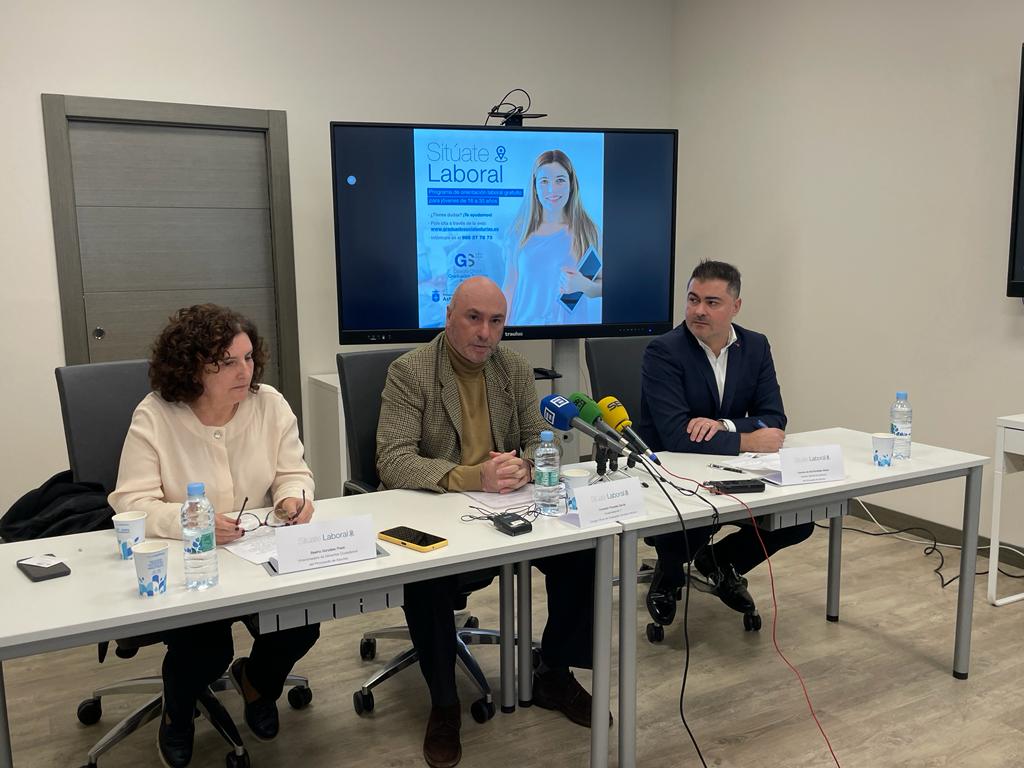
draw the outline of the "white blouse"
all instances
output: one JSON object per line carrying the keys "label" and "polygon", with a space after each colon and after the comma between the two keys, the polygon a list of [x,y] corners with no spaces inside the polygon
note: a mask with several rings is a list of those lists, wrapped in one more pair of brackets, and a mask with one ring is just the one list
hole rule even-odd
{"label": "white blouse", "polygon": [[217,513],[237,512],[248,496],[247,510],[271,506],[289,497],[313,499],[314,482],[304,459],[295,416],[285,398],[270,385],[261,384],[257,393],[249,393],[227,425],[213,427],[203,425],[186,403],[169,403],[153,391],[136,407],[121,455],[116,489],[107,500],[116,513],[132,510],[147,511],[146,536],[164,538],[181,538],[180,505],[186,499],[189,482],[205,482],[206,494]]}

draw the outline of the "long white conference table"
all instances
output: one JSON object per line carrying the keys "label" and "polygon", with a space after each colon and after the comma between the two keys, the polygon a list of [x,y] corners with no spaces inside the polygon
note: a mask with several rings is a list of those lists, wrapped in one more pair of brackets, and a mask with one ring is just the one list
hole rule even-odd
{"label": "long white conference table", "polygon": [[[503,712],[515,707],[512,586],[513,566],[539,558],[585,549],[595,549],[595,611],[593,693],[593,722],[602,723],[609,710],[612,614],[613,540],[622,529],[616,522],[581,530],[556,519],[537,520],[532,533],[509,538],[486,521],[462,522],[461,516],[471,512],[468,497],[412,491],[391,491],[315,502],[318,520],[361,514],[372,515],[375,532],[398,525],[411,525],[449,539],[446,547],[425,554],[383,543],[388,556],[293,574],[274,575],[225,551],[219,555],[220,584],[203,592],[187,592],[183,587],[181,550],[172,543],[167,594],[152,598],[138,597],[133,562],[118,559],[113,530],[0,545],[0,571],[6,575],[0,597],[0,741],[0,768],[14,767],[2,670],[2,660],[230,617],[259,613],[261,629],[324,621],[399,603],[403,583],[485,568],[500,567],[501,617],[501,698]],[[51,552],[70,566],[71,575],[44,582],[31,582],[15,568],[17,559]],[[520,568],[519,637],[530,638],[529,568]],[[519,643],[519,698],[524,703],[531,698],[530,642]],[[608,764],[609,728],[591,729],[591,765],[602,768]],[[84,693],[69,689],[69,700]]]}
{"label": "long white conference table", "polygon": [[[595,612],[592,722],[602,722],[610,700],[613,537],[620,535],[618,761],[620,768],[636,765],[637,538],[679,530],[679,519],[664,495],[650,483],[644,517],[580,530],[555,519],[537,519],[532,533],[508,538],[483,521],[463,522],[470,501],[461,495],[398,491],[317,501],[317,520],[364,513],[374,517],[374,530],[408,524],[448,538],[449,546],[424,554],[385,544],[387,557],[277,577],[228,553],[220,554],[220,585],[204,592],[190,593],[181,588],[181,552],[173,547],[167,595],[145,600],[135,594],[133,563],[118,560],[111,531],[0,545],[0,572],[8,573],[0,604],[0,754],[0,768],[13,768],[2,669],[2,660],[251,613],[260,614],[261,627],[323,621],[395,604],[403,583],[482,568],[501,567],[501,708],[507,712],[515,703],[511,589],[514,566],[538,558],[588,548],[595,549]],[[838,621],[842,525],[851,498],[960,477],[965,477],[962,551],[952,674],[962,680],[968,675],[982,469],[987,457],[914,443],[912,458],[885,469],[870,463],[870,434],[839,428],[786,435],[786,447],[838,444],[843,448],[846,476],[842,481],[769,488],[763,493],[743,496],[756,515],[779,527],[813,519],[830,519],[826,618]],[[15,571],[15,560],[43,552],[52,552],[71,566],[71,576],[34,584]],[[659,458],[672,473],[697,480],[735,479],[738,475],[707,468],[714,456],[662,453]],[[671,490],[688,527],[710,523],[712,512],[704,503]],[[530,638],[529,568],[519,569],[518,629],[520,638]],[[591,729],[591,766],[608,765],[608,729]],[[530,699],[530,643],[519,643],[519,699]],[[722,522],[746,520],[749,515],[740,503],[719,495],[714,499]]]}
{"label": "long white conference table", "polygon": [[[913,442],[911,459],[883,468],[872,465],[871,435],[840,427],[786,435],[785,447],[839,445],[842,449],[846,478],[836,481],[779,487],[769,485],[764,492],[741,496],[757,517],[766,516],[770,527],[782,527],[816,519],[829,519],[829,555],[826,618],[831,621],[839,620],[842,523],[850,501],[856,497],[918,485],[964,477],[962,548],[953,659],[953,676],[964,680],[968,676],[981,492],[982,468],[988,457]],[[620,583],[619,620],[619,768],[632,768],[636,763],[636,610],[637,539],[641,537],[681,530],[678,517],[665,496],[653,485],[645,494],[645,517],[622,522],[619,563]],[[707,467],[717,458],[709,455],[658,453],[664,467],[677,475],[700,481],[739,478],[737,474]],[[669,489],[688,527],[706,524],[713,514],[707,504]],[[709,496],[719,510],[721,522],[749,521],[749,513],[740,503],[725,496]],[[682,487],[693,488],[694,484],[678,481]]]}

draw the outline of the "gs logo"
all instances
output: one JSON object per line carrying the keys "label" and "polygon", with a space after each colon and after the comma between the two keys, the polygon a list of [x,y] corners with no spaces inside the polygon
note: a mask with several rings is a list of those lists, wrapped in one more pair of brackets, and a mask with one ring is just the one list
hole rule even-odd
{"label": "gs logo", "polygon": [[456,253],[455,258],[455,266],[462,268],[472,268],[475,264],[475,258],[473,254]]}

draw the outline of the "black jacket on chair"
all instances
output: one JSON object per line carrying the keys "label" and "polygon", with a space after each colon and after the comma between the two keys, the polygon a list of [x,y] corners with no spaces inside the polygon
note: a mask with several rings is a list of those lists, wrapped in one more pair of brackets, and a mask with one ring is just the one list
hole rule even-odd
{"label": "black jacket on chair", "polygon": [[6,541],[21,541],[90,531],[113,527],[111,519],[113,511],[107,503],[107,492],[97,483],[74,483],[71,470],[65,470],[53,476],[38,488],[28,492],[12,505],[0,520],[0,538]]}

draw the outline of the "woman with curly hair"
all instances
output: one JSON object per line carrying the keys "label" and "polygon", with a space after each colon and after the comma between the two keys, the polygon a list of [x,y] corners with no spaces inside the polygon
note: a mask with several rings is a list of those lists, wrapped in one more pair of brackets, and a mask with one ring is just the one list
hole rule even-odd
{"label": "woman with curly hair", "polygon": [[[116,488],[108,499],[115,512],[146,511],[146,535],[152,537],[181,539],[180,511],[188,483],[202,481],[217,513],[215,531],[218,545],[245,535],[235,521],[246,496],[251,507],[274,507],[283,524],[302,524],[312,519],[314,483],[305,461],[294,415],[281,393],[260,381],[268,357],[254,323],[227,308],[206,304],[178,310],[156,340],[150,362],[150,380],[154,390],[137,407],[122,451]],[[157,741],[163,765],[178,768],[189,765],[193,748],[193,713],[197,696],[230,666],[231,678],[245,701],[245,723],[260,740],[274,739],[279,729],[276,703],[291,668],[318,640],[318,624],[261,635],[256,634],[250,656],[233,662],[232,618],[169,631],[162,637],[167,647],[162,669],[165,702]]]}

